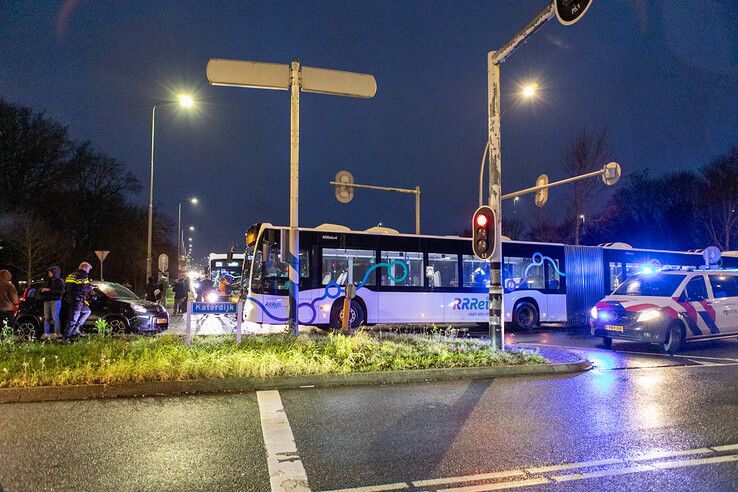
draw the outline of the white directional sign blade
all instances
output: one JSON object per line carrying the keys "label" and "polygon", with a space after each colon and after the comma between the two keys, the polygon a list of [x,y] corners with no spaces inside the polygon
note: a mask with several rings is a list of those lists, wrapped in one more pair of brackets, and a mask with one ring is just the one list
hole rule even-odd
{"label": "white directional sign blade", "polygon": [[210,59],[207,65],[206,73],[209,82],[213,85],[244,87],[283,90],[288,90],[290,83],[290,65],[248,61],[217,59]]}
{"label": "white directional sign blade", "polygon": [[373,75],[310,67],[302,67],[301,72],[301,87],[304,92],[318,93],[363,98],[372,98],[376,94],[377,88],[376,80]]}

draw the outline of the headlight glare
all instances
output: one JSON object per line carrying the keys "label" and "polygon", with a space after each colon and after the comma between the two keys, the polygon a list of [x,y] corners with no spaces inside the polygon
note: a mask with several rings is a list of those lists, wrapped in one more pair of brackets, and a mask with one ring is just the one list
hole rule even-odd
{"label": "headlight glare", "polygon": [[640,312],[637,319],[637,322],[646,322],[654,320],[660,318],[661,314],[658,309],[648,309]]}
{"label": "headlight glare", "polygon": [[593,319],[597,319],[598,314],[598,310],[596,306],[591,309],[590,314]]}

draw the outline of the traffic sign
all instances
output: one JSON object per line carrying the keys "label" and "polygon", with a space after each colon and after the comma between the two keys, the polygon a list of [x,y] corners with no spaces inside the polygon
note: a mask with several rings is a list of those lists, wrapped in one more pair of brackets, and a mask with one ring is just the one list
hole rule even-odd
{"label": "traffic sign", "polygon": [[338,172],[335,178],[336,186],[336,199],[341,203],[349,203],[354,198],[354,187],[350,186],[343,186],[340,184],[354,184],[354,177],[349,171],[343,170]]}
{"label": "traffic sign", "polygon": [[290,66],[286,64],[281,64],[247,61],[220,59],[210,59],[207,65],[206,74],[209,82],[213,85],[244,87],[265,89],[288,90],[290,83]]}
{"label": "traffic sign", "polygon": [[557,17],[561,24],[566,25],[570,25],[575,23],[581,18],[591,5],[591,0],[554,0]]}
{"label": "traffic sign", "polygon": [[192,302],[192,314],[232,314],[237,312],[237,303],[227,302],[212,303],[204,302]]}
{"label": "traffic sign", "polygon": [[158,260],[158,267],[161,272],[166,272],[168,269],[169,264],[168,263],[168,255],[162,253],[162,254],[159,255]]}
{"label": "traffic sign", "polygon": [[101,263],[104,261],[109,253],[109,251],[95,251],[96,256],[97,256]]}
{"label": "traffic sign", "polygon": [[377,88],[376,80],[372,75],[366,74],[310,67],[303,66],[301,70],[301,87],[302,91],[307,92],[365,98],[372,98],[376,94]]}
{"label": "traffic sign", "polygon": [[[535,205],[541,209],[547,202],[548,198],[548,187],[540,190],[536,191],[535,198]],[[542,174],[536,179],[535,187],[548,185],[549,181],[547,174]]]}
{"label": "traffic sign", "polygon": [[603,167],[603,171],[602,178],[604,183],[609,186],[616,184],[619,180],[621,176],[621,169],[618,163],[614,162],[610,162]]}

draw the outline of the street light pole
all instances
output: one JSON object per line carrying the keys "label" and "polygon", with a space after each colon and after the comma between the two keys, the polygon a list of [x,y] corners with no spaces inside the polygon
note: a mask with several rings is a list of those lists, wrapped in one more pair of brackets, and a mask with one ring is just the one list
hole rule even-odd
{"label": "street light pole", "polygon": [[298,229],[299,157],[299,106],[300,84],[300,62],[296,60],[291,62],[290,69],[291,110],[290,139],[290,189],[289,232],[289,259],[288,257],[290,287],[289,294],[289,323],[290,331],[295,335],[299,335],[299,233]]}
{"label": "street light pole", "polygon": [[154,154],[155,132],[155,121],[156,109],[159,103],[155,103],[152,109],[151,132],[151,143],[150,166],[149,194],[148,217],[147,251],[146,276],[148,282],[148,277],[150,277],[152,272],[152,243],[153,221],[153,188],[154,166]]}

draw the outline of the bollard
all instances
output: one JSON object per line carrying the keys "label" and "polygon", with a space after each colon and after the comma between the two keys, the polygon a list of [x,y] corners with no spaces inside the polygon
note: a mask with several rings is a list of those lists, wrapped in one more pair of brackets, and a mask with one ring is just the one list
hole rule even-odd
{"label": "bollard", "polygon": [[343,333],[347,332],[349,327],[350,327],[349,323],[350,313],[350,300],[347,295],[344,298],[343,308],[342,331]]}

